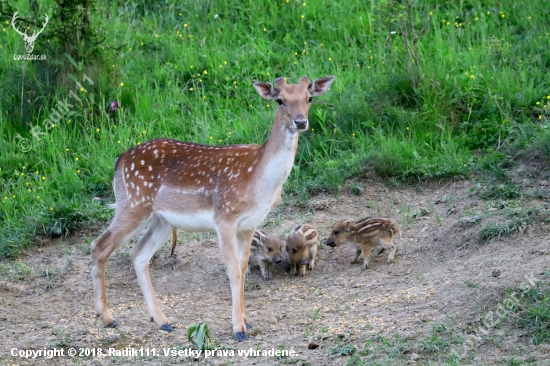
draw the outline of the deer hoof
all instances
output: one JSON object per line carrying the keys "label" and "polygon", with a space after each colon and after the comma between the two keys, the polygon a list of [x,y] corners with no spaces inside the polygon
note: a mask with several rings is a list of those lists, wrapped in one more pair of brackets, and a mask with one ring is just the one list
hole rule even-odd
{"label": "deer hoof", "polygon": [[167,331],[165,332],[171,333],[173,330],[172,326],[168,324],[163,324],[160,328],[160,330]]}
{"label": "deer hoof", "polygon": [[120,325],[119,324],[116,320],[113,320],[112,322],[105,326],[108,328],[116,328]]}
{"label": "deer hoof", "polygon": [[247,334],[244,332],[238,332],[234,334],[235,338],[240,342],[244,341],[248,339]]}
{"label": "deer hoof", "polygon": [[249,323],[246,322],[245,324],[247,329],[253,329],[253,326]]}

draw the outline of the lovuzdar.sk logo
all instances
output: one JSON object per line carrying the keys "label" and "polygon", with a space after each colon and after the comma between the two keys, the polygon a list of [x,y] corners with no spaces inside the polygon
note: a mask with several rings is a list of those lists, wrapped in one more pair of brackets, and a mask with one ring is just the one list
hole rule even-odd
{"label": "lovuzdar.sk logo", "polygon": [[15,12],[12,18],[11,24],[14,30],[21,35],[25,45],[26,55],[14,55],[14,60],[45,60],[47,59],[45,54],[41,55],[34,55],[32,54],[34,47],[36,41],[38,37],[44,30],[49,20],[48,14],[45,14],[45,21],[42,27],[39,31],[35,31],[31,36],[27,35],[27,29],[23,32],[18,29],[16,25],[17,16],[18,12]]}

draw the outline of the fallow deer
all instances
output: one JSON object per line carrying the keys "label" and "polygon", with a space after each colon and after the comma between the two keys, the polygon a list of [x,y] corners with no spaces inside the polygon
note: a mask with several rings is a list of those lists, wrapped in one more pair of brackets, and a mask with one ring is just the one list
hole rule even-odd
{"label": "fallow deer", "polygon": [[393,237],[397,234],[401,235],[399,227],[389,219],[385,218],[365,218],[355,222],[351,220],[346,220],[339,222],[332,227],[329,237],[325,241],[326,246],[335,247],[344,244],[351,244],[356,250],[356,254],[351,263],[357,263],[362,253],[363,259],[363,264],[362,269],[366,270],[368,266],[368,262],[373,244],[382,246],[378,253],[379,255],[387,249],[389,250],[388,263],[393,262],[396,248],[393,242]]}
{"label": "fallow deer", "polygon": [[239,341],[246,340],[248,324],[244,309],[244,280],[254,231],[271,209],[280,202],[282,187],[293,166],[300,133],[308,130],[308,112],[314,96],[323,95],[335,79],[331,76],[311,81],[303,76],[297,84],[287,84],[284,78],[276,78],[274,85],[267,82],[254,82],[254,86],[260,97],[277,102],[277,108],[269,139],[262,145],[210,146],[168,139],[156,139],[134,147],[120,155],[115,165],[114,181],[115,215],[108,229],[91,244],[93,285],[96,311],[103,324],[109,327],[119,326],[108,309],[106,298],[105,270],[110,254],[122,243],[127,241],[143,228],[148,229],[131,251],[131,259],[151,317],[164,331],[171,332],[172,328],[158,304],[149,275],[149,260],[170,236],[173,227],[190,232],[216,231],[229,280],[232,297],[232,331]]}

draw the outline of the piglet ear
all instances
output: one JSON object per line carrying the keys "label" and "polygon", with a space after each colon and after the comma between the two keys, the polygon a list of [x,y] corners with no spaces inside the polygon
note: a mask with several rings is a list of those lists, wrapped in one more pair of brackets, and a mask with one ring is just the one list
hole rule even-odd
{"label": "piglet ear", "polygon": [[275,88],[271,83],[267,82],[254,82],[253,85],[260,96],[265,99],[273,99],[275,98],[277,94],[277,90]]}
{"label": "piglet ear", "polygon": [[334,80],[334,76],[328,76],[326,77],[317,79],[313,81],[310,85],[308,89],[311,95],[314,96],[319,96],[325,93],[330,87]]}
{"label": "piglet ear", "polygon": [[344,228],[346,231],[350,231],[351,226],[351,222],[350,220],[346,220],[344,223]]}

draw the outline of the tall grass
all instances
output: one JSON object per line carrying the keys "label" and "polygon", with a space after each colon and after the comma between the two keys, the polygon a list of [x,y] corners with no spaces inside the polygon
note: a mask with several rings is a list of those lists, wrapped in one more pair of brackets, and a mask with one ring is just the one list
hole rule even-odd
{"label": "tall grass", "polygon": [[[332,1],[187,1],[178,3],[130,1],[98,1],[91,23],[106,28],[103,60],[76,60],[76,64],[67,63],[64,55],[50,55],[47,63],[15,61],[12,55],[23,53],[23,41],[4,21],[3,25],[0,64],[2,79],[0,106],[0,210],[0,256],[14,256],[38,234],[67,232],[47,229],[76,218],[85,224],[91,219],[106,219],[111,214],[101,203],[110,198],[115,156],[134,145],[156,137],[169,137],[209,144],[261,143],[267,139],[276,105],[258,97],[251,85],[253,80],[269,81],[284,75],[293,83],[303,74],[313,78],[334,74],[336,81],[329,92],[314,104],[310,113],[311,130],[301,137],[296,165],[285,187],[285,196],[296,195],[304,199],[314,192],[338,190],[346,178],[374,171],[379,177],[409,181],[467,175],[479,157],[500,149],[527,145],[546,128],[549,116],[550,78],[549,22],[550,10],[545,2],[434,1],[414,1],[410,18],[396,1],[367,2],[354,0]],[[401,31],[406,21],[425,31],[416,44],[419,61],[409,59]],[[44,123],[57,103],[65,100],[72,104],[71,113],[46,131]],[[63,59],[66,66],[55,79],[48,78],[58,59]],[[52,2],[38,1],[41,13],[51,11]],[[49,48],[38,39],[35,53],[47,53]],[[111,102],[121,103],[121,109],[110,111]],[[44,92],[49,85],[57,85],[54,94]],[[411,75],[410,62],[415,61],[417,75]],[[70,97],[70,92],[80,96],[81,103]]]}

